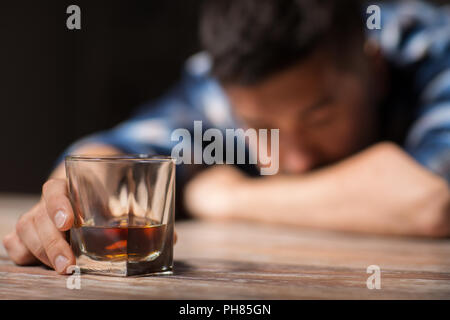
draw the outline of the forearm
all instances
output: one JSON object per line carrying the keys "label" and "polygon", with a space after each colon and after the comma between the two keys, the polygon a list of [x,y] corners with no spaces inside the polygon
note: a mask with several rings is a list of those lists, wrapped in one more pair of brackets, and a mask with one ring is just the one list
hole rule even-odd
{"label": "forearm", "polygon": [[[112,155],[120,153],[120,150],[114,147],[108,145],[100,144],[87,144],[77,149],[72,153],[82,155],[96,155],[103,156]],[[57,166],[51,174],[49,178],[60,179],[66,178],[64,161]]]}
{"label": "forearm", "polygon": [[284,223],[294,225],[351,231],[411,235],[443,235],[447,232],[448,222],[444,219],[448,217],[449,203],[449,190],[445,181],[425,170],[399,148],[389,144],[382,144],[370,148],[346,160],[317,172],[301,176],[267,178],[247,180],[234,195],[233,215],[237,217],[274,223]]}

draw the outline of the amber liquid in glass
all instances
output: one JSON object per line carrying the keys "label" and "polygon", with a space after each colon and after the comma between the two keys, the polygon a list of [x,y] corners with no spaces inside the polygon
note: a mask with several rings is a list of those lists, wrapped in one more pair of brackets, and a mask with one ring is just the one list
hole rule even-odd
{"label": "amber liquid in glass", "polygon": [[73,241],[72,246],[76,255],[83,255],[95,261],[120,262],[126,263],[128,271],[127,275],[146,273],[146,268],[149,274],[152,269],[157,269],[162,263],[163,265],[172,257],[172,239],[167,239],[168,236],[173,237],[173,235],[168,235],[168,227],[164,224],[158,224],[154,221],[147,219],[133,217],[129,222],[127,219],[116,219],[108,223],[108,226],[98,226],[88,223],[72,230],[72,237]]}

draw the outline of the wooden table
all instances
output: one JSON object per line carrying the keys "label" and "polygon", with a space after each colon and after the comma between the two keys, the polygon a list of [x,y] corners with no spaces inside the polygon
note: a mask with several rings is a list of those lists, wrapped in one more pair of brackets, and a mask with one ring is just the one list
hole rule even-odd
{"label": "wooden table", "polygon": [[[15,266],[8,258],[3,247],[0,248],[0,299],[206,299],[423,299],[450,299],[450,239],[438,240],[428,239],[380,237],[309,230],[288,227],[237,223],[216,223],[192,221],[179,223],[175,226],[180,239],[175,248],[175,273],[171,276],[128,278],[89,275],[81,274],[81,289],[66,289],[67,276],[57,275],[54,271],[41,266],[27,267]],[[10,195],[0,195],[0,237],[12,228],[18,216],[32,206],[38,197]],[[381,270],[381,289],[368,290],[366,281],[370,275],[365,270],[370,265],[378,265]]]}

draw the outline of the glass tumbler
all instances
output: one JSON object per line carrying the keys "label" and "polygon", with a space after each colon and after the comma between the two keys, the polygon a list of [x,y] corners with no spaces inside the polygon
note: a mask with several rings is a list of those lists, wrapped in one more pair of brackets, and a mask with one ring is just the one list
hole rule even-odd
{"label": "glass tumbler", "polygon": [[67,156],[65,162],[69,196],[74,211],[75,219],[74,224],[70,231],[70,243],[76,258],[76,263],[82,272],[107,275],[126,276],[156,274],[171,274],[173,265],[174,208],[175,192],[175,159],[168,157],[151,157],[143,155],[127,155],[125,156]]}

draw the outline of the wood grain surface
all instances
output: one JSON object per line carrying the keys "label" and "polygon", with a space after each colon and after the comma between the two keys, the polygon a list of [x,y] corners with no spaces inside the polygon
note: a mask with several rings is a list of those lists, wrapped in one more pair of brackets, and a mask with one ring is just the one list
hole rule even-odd
{"label": "wood grain surface", "polygon": [[[283,226],[255,225],[240,223],[219,223],[191,221],[176,223],[179,240],[175,247],[175,275],[167,276],[137,277],[124,278],[81,274],[81,289],[66,289],[67,276],[57,275],[54,271],[42,266],[19,267],[9,260],[3,247],[0,248],[0,299],[450,299],[450,239],[433,239],[382,237],[311,230]],[[37,197],[13,195],[0,195],[0,233],[1,237],[14,227],[15,221],[37,201]],[[370,274],[365,271],[369,265],[378,265],[381,270],[381,289],[369,290],[365,283]]]}

